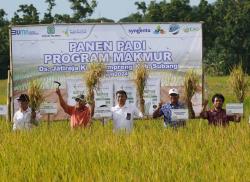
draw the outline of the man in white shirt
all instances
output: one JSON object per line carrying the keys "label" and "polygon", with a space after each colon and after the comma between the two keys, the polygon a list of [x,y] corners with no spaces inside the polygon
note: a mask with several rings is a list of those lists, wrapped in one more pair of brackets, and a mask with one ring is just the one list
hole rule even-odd
{"label": "man in white shirt", "polygon": [[134,116],[141,117],[142,119],[143,115],[136,106],[130,104],[126,104],[127,96],[126,92],[124,90],[120,90],[116,92],[117,104],[116,106],[111,108],[113,122],[114,126],[114,130],[118,130],[122,129],[128,132],[130,132],[133,128],[133,124]]}
{"label": "man in white shirt", "polygon": [[36,113],[34,110],[33,113],[29,107],[29,96],[25,94],[21,94],[17,100],[18,100],[19,106],[19,110],[14,114],[13,123],[14,121],[13,128],[14,132],[16,130],[28,129],[32,128],[32,125],[38,125],[38,123]]}

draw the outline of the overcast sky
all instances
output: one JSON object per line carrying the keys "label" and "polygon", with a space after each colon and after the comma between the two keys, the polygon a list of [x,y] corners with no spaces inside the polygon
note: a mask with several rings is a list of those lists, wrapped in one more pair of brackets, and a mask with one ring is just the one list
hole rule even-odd
{"label": "overcast sky", "polygon": [[[103,17],[115,20],[116,21],[127,16],[132,13],[136,13],[136,6],[133,4],[137,1],[141,1],[139,0],[97,0],[98,4],[92,16],[92,18],[98,18]],[[19,10],[19,5],[24,4],[32,4],[36,7],[40,14],[40,17],[43,17],[43,15],[47,8],[47,3],[45,3],[45,0],[0,0],[0,9],[4,9],[8,16],[9,21],[12,16],[13,18],[14,13],[18,8]],[[57,13],[60,14],[72,14],[73,11],[70,8],[70,4],[68,0],[57,0],[55,1],[56,5],[53,10],[53,14]],[[191,4],[191,5],[195,5],[199,4],[200,0],[190,0]],[[148,4],[153,0],[143,0]],[[216,0],[209,0],[207,1],[211,3],[215,1]],[[157,3],[161,1],[157,0]]]}

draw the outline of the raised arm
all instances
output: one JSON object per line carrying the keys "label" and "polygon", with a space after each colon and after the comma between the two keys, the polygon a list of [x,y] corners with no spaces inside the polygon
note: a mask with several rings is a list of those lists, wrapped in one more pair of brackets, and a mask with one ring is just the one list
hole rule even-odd
{"label": "raised arm", "polygon": [[207,108],[208,100],[204,100],[204,102],[202,106],[202,111],[201,109],[200,117],[206,119],[208,117],[207,112]]}
{"label": "raised arm", "polygon": [[59,101],[60,104],[64,111],[69,114],[69,110],[70,106],[68,105],[67,105],[62,96],[59,88],[56,88],[56,94],[58,95]]}
{"label": "raised arm", "polygon": [[153,113],[153,118],[156,118],[161,116],[160,111],[162,107],[162,103],[159,103],[157,108],[156,109]]}

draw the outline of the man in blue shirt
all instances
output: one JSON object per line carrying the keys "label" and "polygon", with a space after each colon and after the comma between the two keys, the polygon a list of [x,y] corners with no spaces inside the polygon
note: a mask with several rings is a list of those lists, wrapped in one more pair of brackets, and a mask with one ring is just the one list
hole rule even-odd
{"label": "man in blue shirt", "polygon": [[163,105],[160,102],[157,108],[154,112],[153,114],[153,118],[156,118],[161,116],[164,115],[164,125],[165,127],[170,126],[176,127],[181,126],[185,126],[186,123],[185,120],[172,120],[171,114],[172,115],[171,109],[184,109],[184,105],[179,102],[179,93],[177,89],[175,88],[173,88],[169,90],[170,103],[167,103]]}

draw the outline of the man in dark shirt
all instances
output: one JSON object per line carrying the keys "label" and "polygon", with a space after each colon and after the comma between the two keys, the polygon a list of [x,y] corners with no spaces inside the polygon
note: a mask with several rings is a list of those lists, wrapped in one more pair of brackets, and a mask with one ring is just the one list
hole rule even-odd
{"label": "man in dark shirt", "polygon": [[213,109],[207,111],[206,107],[207,107],[208,102],[207,100],[204,102],[202,110],[200,114],[201,118],[206,119],[207,119],[209,124],[226,126],[229,125],[229,121],[241,122],[240,121],[241,117],[238,115],[226,115],[226,110],[222,108],[225,99],[223,95],[221,94],[216,94],[212,97]]}

